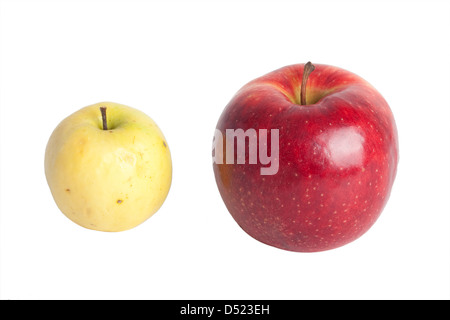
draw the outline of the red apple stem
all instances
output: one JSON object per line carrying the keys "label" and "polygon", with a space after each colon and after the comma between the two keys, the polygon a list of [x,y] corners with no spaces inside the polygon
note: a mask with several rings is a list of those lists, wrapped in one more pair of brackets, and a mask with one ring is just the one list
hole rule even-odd
{"label": "red apple stem", "polygon": [[102,116],[103,130],[108,130],[107,125],[106,111],[106,107],[100,107],[101,114]]}
{"label": "red apple stem", "polygon": [[307,62],[304,67],[302,80],[301,89],[301,105],[306,105],[306,86],[309,75],[315,70],[315,67],[311,62]]}

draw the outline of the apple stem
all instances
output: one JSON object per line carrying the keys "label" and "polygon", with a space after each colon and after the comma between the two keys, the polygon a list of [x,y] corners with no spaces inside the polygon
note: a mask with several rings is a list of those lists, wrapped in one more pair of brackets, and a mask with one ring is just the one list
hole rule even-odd
{"label": "apple stem", "polygon": [[103,130],[108,130],[107,125],[106,111],[106,107],[100,107],[101,114],[102,116]]}
{"label": "apple stem", "polygon": [[303,75],[301,87],[301,105],[306,105],[306,86],[309,75],[315,70],[315,66],[310,62],[308,62],[304,65],[303,74]]}

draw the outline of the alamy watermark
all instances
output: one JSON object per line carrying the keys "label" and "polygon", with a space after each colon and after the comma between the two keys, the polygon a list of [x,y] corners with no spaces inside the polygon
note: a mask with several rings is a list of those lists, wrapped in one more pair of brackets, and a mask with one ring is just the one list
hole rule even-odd
{"label": "alamy watermark", "polygon": [[[279,129],[270,129],[270,156],[268,150],[268,129],[261,129],[257,130],[250,128],[245,131],[242,129],[225,129],[225,160],[224,157],[224,139],[222,131],[218,129],[215,130],[213,142],[213,162],[219,165],[224,164],[234,164],[236,159],[237,164],[246,164],[246,142],[248,139],[248,164],[257,164],[259,158],[259,164],[268,166],[260,168],[260,175],[274,175],[278,172],[279,166]],[[235,155],[236,148],[236,157]]]}

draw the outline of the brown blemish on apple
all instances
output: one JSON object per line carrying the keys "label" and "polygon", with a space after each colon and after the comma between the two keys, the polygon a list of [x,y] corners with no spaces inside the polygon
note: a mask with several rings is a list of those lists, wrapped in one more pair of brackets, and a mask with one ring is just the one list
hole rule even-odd
{"label": "brown blemish on apple", "polygon": [[121,199],[119,199],[116,201],[118,205],[119,204],[120,204],[124,201]]}
{"label": "brown blemish on apple", "polygon": [[70,193],[71,190],[68,188],[65,190],[67,193]]}
{"label": "brown blemish on apple", "polygon": [[167,146],[165,142],[166,141],[163,141],[163,145],[166,149]]}

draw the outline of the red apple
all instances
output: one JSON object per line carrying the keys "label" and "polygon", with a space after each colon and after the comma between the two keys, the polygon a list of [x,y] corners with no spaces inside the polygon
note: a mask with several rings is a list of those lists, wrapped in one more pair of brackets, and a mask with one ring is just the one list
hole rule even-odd
{"label": "red apple", "polygon": [[[307,63],[287,66],[267,74],[250,82],[240,89],[226,107],[218,121],[214,143],[214,160],[213,167],[218,188],[227,208],[240,227],[254,238],[266,244],[286,250],[302,252],[316,252],[340,247],[360,237],[374,224],[388,201],[397,170],[398,156],[398,139],[396,125],[391,111],[386,101],[374,87],[360,77],[348,71],[332,66]],[[272,157],[270,163],[263,156],[266,149]]]}

